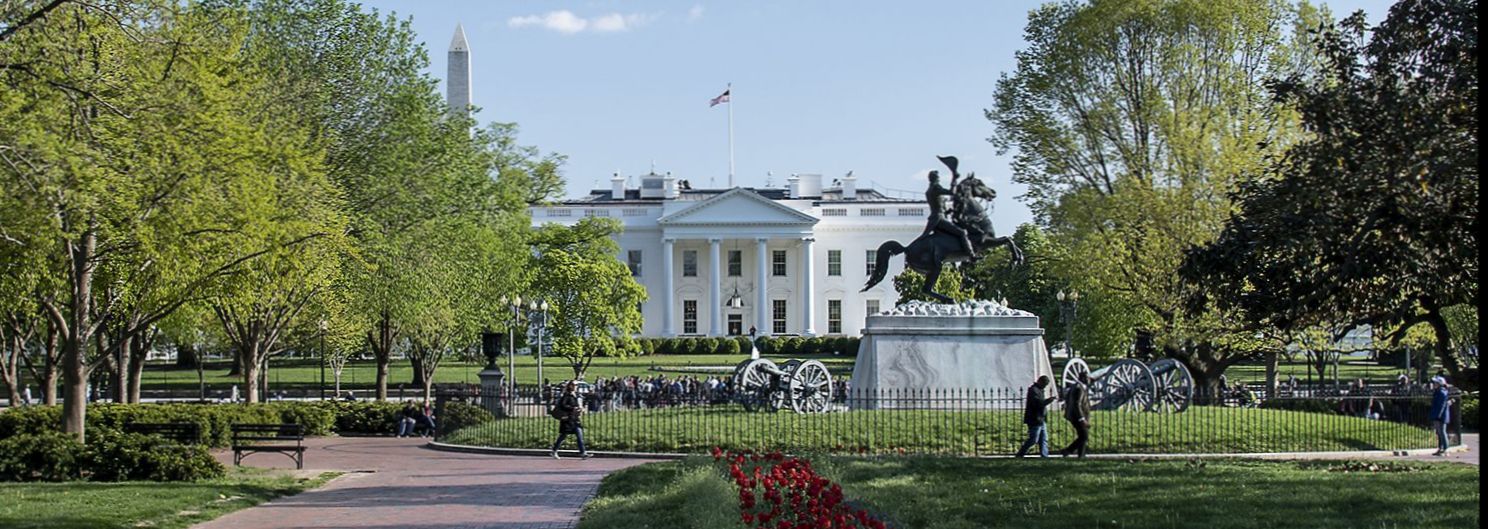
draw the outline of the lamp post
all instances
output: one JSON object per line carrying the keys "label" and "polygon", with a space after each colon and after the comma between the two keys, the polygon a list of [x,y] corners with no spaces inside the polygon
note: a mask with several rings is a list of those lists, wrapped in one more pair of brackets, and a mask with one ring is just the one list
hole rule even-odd
{"label": "lamp post", "polygon": [[546,300],[539,302],[534,300],[529,303],[529,321],[533,321],[537,327],[536,340],[537,380],[539,384],[539,396],[542,397],[546,388],[542,386],[545,379],[543,377],[543,355],[544,333],[546,328],[549,305]]}
{"label": "lamp post", "polygon": [[320,335],[320,346],[319,350],[320,362],[320,375],[319,394],[322,401],[326,399],[325,387],[326,351],[325,340],[328,327],[328,323],[325,319],[321,319],[318,324]]}
{"label": "lamp post", "polygon": [[1058,292],[1056,296],[1061,308],[1066,324],[1067,329],[1064,342],[1067,355],[1071,358],[1077,357],[1072,347],[1072,338],[1074,321],[1077,315],[1077,305],[1079,298],[1079,292],[1073,289],[1067,294],[1062,290]]}
{"label": "lamp post", "polygon": [[512,315],[508,325],[508,336],[509,340],[508,357],[509,368],[507,377],[508,397],[508,406],[512,403],[516,396],[516,386],[514,358],[515,354],[515,329],[522,315],[523,302],[519,295],[508,298],[503,294],[500,302],[511,310]]}

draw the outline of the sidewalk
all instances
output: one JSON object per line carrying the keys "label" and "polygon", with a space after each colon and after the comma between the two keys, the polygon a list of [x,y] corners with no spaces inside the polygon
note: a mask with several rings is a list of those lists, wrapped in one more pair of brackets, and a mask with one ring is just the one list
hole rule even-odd
{"label": "sidewalk", "polygon": [[[424,448],[428,439],[410,438],[326,438],[306,439],[305,469],[350,472],[321,488],[240,511],[197,525],[196,529],[302,529],[402,528],[419,529],[556,529],[573,527],[584,502],[594,494],[602,477],[613,471],[651,460],[598,458],[587,460],[484,455],[437,451]],[[276,453],[259,453],[246,457],[244,466],[294,468],[290,458]],[[213,455],[230,466],[232,457],[231,451],[217,450]]]}

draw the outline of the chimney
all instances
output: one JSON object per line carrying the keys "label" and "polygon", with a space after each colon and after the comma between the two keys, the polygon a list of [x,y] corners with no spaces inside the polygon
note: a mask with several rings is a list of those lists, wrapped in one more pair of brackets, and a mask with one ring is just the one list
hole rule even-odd
{"label": "chimney", "polygon": [[800,198],[800,179],[794,172],[787,179],[787,199],[795,199]]}
{"label": "chimney", "polygon": [[822,195],[822,174],[800,174],[797,186],[797,198],[820,198]]}
{"label": "chimney", "polygon": [[675,199],[679,194],[679,192],[676,179],[675,179],[668,170],[663,179],[663,198],[668,199]]}
{"label": "chimney", "polygon": [[611,192],[611,196],[612,200],[623,200],[625,197],[625,181],[624,177],[620,176],[618,172],[614,172],[611,181],[612,185]]}
{"label": "chimney", "polygon": [[856,178],[850,170],[841,180],[841,195],[843,200],[856,200]]}

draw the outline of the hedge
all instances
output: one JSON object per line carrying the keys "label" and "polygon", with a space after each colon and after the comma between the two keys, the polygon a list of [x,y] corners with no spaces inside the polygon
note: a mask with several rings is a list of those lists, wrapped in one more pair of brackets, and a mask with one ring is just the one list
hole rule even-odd
{"label": "hedge", "polygon": [[[229,446],[231,434],[230,426],[234,424],[262,423],[273,424],[300,424],[305,426],[307,435],[327,435],[333,433],[390,433],[395,431],[397,413],[401,405],[395,402],[374,402],[315,401],[311,402],[281,402],[250,404],[94,404],[88,407],[86,421],[89,432],[119,433],[127,423],[193,423],[198,425],[200,433],[199,443],[212,447]],[[61,406],[30,406],[12,409],[0,415],[0,439],[60,431],[61,422]]]}
{"label": "hedge", "polygon": [[[634,340],[641,354],[672,355],[698,355],[709,354],[730,355],[748,353],[753,345],[747,336],[727,337],[638,338]],[[810,337],[788,336],[779,337],[766,336],[756,339],[761,353],[782,356],[804,356],[826,354],[856,356],[860,338],[848,336],[824,336]]]}
{"label": "hedge", "polygon": [[212,457],[204,445],[181,445],[156,436],[104,431],[90,437],[87,445],[78,442],[73,436],[58,432],[45,432],[18,435],[0,440],[0,481],[68,481],[82,479],[97,481],[193,481],[220,477],[225,474],[226,468]]}

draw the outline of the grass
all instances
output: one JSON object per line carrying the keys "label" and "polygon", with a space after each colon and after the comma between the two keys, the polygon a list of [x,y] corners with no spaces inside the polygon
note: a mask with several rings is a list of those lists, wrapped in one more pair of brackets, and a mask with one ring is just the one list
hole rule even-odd
{"label": "grass", "polygon": [[[1176,528],[1241,529],[1283,527],[1368,529],[1476,527],[1480,524],[1478,470],[1467,465],[1377,462],[1372,472],[1367,463],[1227,460],[1175,461],[965,459],[937,457],[904,458],[817,458],[813,466],[842,486],[850,499],[889,521],[892,527],[921,529],[1018,528]],[[737,521],[705,522],[690,516],[703,512],[680,501],[664,501],[662,497],[686,497],[685,489],[697,490],[700,498],[712,498],[720,517],[737,516],[737,498],[711,490],[717,486],[706,475],[721,476],[721,469],[704,459],[643,465],[610,475],[586,509],[582,527],[742,527]],[[647,488],[667,493],[643,493]]]}
{"label": "grass", "polygon": [[[1014,453],[1026,434],[1020,411],[861,410],[818,414],[746,412],[734,405],[699,408],[688,407],[592,413],[584,418],[586,442],[591,449],[648,452],[705,453],[712,445],[725,448],[847,454],[862,453],[1007,454]],[[1425,448],[1436,446],[1429,431],[1402,424],[1338,415],[1279,410],[1203,407],[1176,414],[1095,411],[1089,448],[1096,453],[1228,453]],[[505,419],[457,431],[441,441],[457,444],[541,449],[553,441],[557,422],[547,417]],[[1073,439],[1072,431],[1064,420],[1050,420],[1051,440],[1055,446]]]}
{"label": "grass", "polygon": [[300,478],[261,469],[234,469],[224,478],[206,481],[165,483],[149,482],[98,483],[86,482],[46,483],[0,483],[0,526],[9,529],[76,529],[141,528],[172,529],[185,527],[282,496],[291,495],[320,486],[337,473],[325,473],[313,478]]}
{"label": "grass", "polygon": [[[658,373],[650,369],[653,365],[665,369],[692,366],[733,366],[750,356],[746,353],[738,355],[655,355],[620,359],[612,358],[596,358],[585,375],[588,380],[621,376],[653,376]],[[292,360],[276,360],[268,371],[270,387],[317,387],[321,378],[318,360]],[[142,389],[197,389],[199,382],[196,369],[178,369],[168,364],[150,364],[141,378]],[[480,383],[477,375],[483,368],[483,364],[447,361],[435,372],[434,383]],[[350,364],[343,370],[342,389],[366,389],[375,386],[376,363],[364,361]],[[230,366],[228,362],[213,361],[208,364],[202,375],[209,389],[221,391],[234,385],[243,385],[241,376],[228,376]],[[394,389],[399,384],[405,384],[409,392],[419,388],[411,386],[412,368],[407,360],[396,359],[389,365],[389,386]],[[543,377],[561,381],[573,375],[569,364],[563,358],[543,357]],[[517,380],[524,385],[534,384],[538,380],[536,358],[529,356],[519,356],[515,358]],[[834,355],[810,355],[801,358],[821,360],[835,374],[850,375],[854,358]],[[333,385],[333,375],[328,366],[325,374],[327,387]],[[503,371],[507,370],[507,359],[503,357],[498,362]],[[765,356],[780,363],[789,358]],[[682,373],[665,371],[669,378]],[[700,379],[708,373],[695,373]]]}
{"label": "grass", "polygon": [[640,528],[674,529],[691,528],[726,528],[738,526],[738,510],[728,508],[737,504],[737,493],[729,481],[703,458],[674,463],[640,465],[615,472],[604,478],[595,497],[585,505],[579,529]]}

